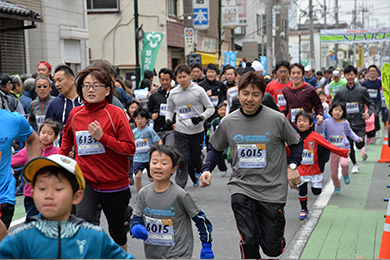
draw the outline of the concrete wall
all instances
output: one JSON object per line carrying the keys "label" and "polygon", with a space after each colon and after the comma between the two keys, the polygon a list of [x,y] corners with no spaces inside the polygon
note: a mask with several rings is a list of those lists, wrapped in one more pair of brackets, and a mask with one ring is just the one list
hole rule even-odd
{"label": "concrete wall", "polygon": [[[77,71],[88,65],[88,53],[87,49],[88,41],[88,27],[86,15],[86,2],[83,0],[42,0],[42,9],[43,23],[37,23],[37,29],[29,30],[28,34],[28,38],[30,61],[30,73],[36,72],[36,66],[39,61],[44,60],[48,61],[54,69],[58,64],[66,62],[72,64],[72,68]],[[77,45],[77,49],[71,47]]]}

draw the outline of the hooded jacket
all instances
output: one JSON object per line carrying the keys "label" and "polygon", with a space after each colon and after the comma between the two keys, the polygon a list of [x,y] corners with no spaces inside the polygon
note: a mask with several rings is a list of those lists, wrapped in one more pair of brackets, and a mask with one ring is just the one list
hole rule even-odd
{"label": "hooded jacket", "polygon": [[5,259],[78,259],[134,259],[132,255],[124,251],[105,233],[101,227],[89,223],[84,220],[71,215],[68,220],[56,221],[51,221],[44,218],[40,215],[33,217],[3,239],[0,245],[0,258]]}
{"label": "hooded jacket", "polygon": [[30,105],[29,118],[29,122],[36,132],[38,132],[40,126],[43,121],[38,118],[38,121],[37,118],[38,116],[42,116],[44,117],[48,109],[48,108],[50,101],[54,99],[55,98],[50,95],[43,100],[38,97],[33,101],[32,101]]}
{"label": "hooded jacket", "polygon": [[82,100],[79,96],[77,97],[73,100],[71,100],[67,98],[61,94],[60,94],[50,102],[46,112],[45,119],[50,118],[56,121],[61,123],[63,127],[66,123],[70,112],[74,107],[82,106],[83,105],[83,101]]}
{"label": "hooded jacket", "polygon": [[[89,103],[84,100],[84,106],[80,106],[75,108],[70,112],[68,121],[63,130],[63,135],[62,144],[59,153],[67,156],[74,146],[76,149],[75,158],[79,165],[87,182],[96,190],[107,191],[123,188],[129,185],[128,170],[129,166],[128,157],[133,157],[135,152],[135,146],[133,134],[125,112],[121,109],[111,104],[105,100],[97,103]],[[89,124],[97,120],[103,129],[103,136],[97,142],[104,146],[98,152],[94,151],[90,153],[91,149],[84,148],[91,146],[96,146],[96,141],[89,135],[84,134],[88,129]],[[81,155],[83,148],[87,154]]]}

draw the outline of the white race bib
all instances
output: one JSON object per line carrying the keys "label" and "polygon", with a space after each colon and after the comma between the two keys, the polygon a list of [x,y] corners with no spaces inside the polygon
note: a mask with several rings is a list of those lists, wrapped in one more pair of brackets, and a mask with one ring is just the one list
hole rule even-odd
{"label": "white race bib", "polygon": [[85,155],[100,154],[105,153],[105,149],[103,145],[97,141],[90,135],[88,131],[76,131],[76,136],[78,155],[83,156],[81,155]]}
{"label": "white race bib", "polygon": [[301,164],[304,165],[313,165],[314,163],[314,151],[312,150],[304,149],[302,155],[302,159]]}
{"label": "white race bib", "polygon": [[339,147],[344,147],[344,137],[341,135],[331,135],[328,137],[328,141],[332,144]]}
{"label": "white race bib", "polygon": [[357,102],[348,102],[347,104],[346,102],[346,106],[347,112],[348,114],[357,113],[359,112],[359,103]]}
{"label": "white race bib", "polygon": [[277,94],[277,102],[279,106],[286,106],[286,102],[285,98],[283,94]]}
{"label": "white race bib", "polygon": [[45,119],[45,115],[39,115],[37,116],[36,117],[37,130],[38,132]]}
{"label": "white race bib", "polygon": [[211,102],[215,107],[218,106],[219,97],[217,96],[211,96],[209,97]]}
{"label": "white race bib", "polygon": [[178,112],[179,117],[182,119],[186,119],[195,117],[195,113],[192,105],[186,105],[188,106],[183,106],[179,107]]}
{"label": "white race bib", "polygon": [[378,90],[376,89],[367,89],[368,93],[371,99],[372,98],[373,100],[373,98],[377,98]]}
{"label": "white race bib", "polygon": [[294,108],[292,109],[291,110],[291,122],[295,123],[296,120],[295,120],[297,113],[301,111],[301,108]]}
{"label": "white race bib", "polygon": [[145,139],[136,139],[135,142],[136,149],[136,153],[144,153],[149,151],[150,149],[149,142],[148,138],[143,138]]}
{"label": "white race bib", "polygon": [[167,104],[162,104],[164,103],[160,104],[160,108],[159,115],[162,116],[166,116],[167,106]]}
{"label": "white race bib", "polygon": [[266,157],[266,145],[264,144],[237,144],[237,150],[239,161],[239,168],[265,168],[267,164]]}
{"label": "white race bib", "polygon": [[145,243],[150,245],[167,246],[173,246],[175,245],[174,240],[174,234],[173,223],[172,219],[158,219],[145,216],[145,226],[148,234],[148,238],[145,241]]}

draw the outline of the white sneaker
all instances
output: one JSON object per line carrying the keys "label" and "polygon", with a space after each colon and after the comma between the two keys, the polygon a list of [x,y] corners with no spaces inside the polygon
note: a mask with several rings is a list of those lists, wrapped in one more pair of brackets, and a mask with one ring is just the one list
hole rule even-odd
{"label": "white sneaker", "polygon": [[357,165],[353,165],[352,170],[351,168],[351,173],[356,174],[359,172],[359,166]]}

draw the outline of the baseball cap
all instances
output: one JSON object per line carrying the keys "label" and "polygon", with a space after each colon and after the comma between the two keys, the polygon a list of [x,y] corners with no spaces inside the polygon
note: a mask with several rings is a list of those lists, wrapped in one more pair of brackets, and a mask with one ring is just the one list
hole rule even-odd
{"label": "baseball cap", "polygon": [[2,86],[6,86],[8,84],[6,83],[11,83],[12,81],[12,77],[10,75],[6,74],[2,74],[0,78],[0,83]]}
{"label": "baseball cap", "polygon": [[78,164],[75,160],[63,155],[55,154],[47,157],[39,157],[35,158],[29,162],[27,164],[23,169],[23,173],[28,182],[29,182],[31,185],[37,172],[41,169],[45,167],[52,166],[65,169],[66,171],[75,176],[76,179],[79,186],[79,190],[84,190],[85,186],[85,180],[81,170]]}
{"label": "baseball cap", "polygon": [[313,68],[309,65],[305,66],[304,70],[307,71],[311,71],[312,69]]}
{"label": "baseball cap", "polygon": [[333,70],[332,75],[333,76],[341,76],[341,71],[339,70]]}
{"label": "baseball cap", "polygon": [[264,70],[262,65],[259,61],[255,60],[251,63],[253,64],[251,65],[255,70],[255,71],[259,72],[257,71],[262,71]]}

